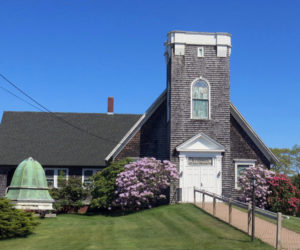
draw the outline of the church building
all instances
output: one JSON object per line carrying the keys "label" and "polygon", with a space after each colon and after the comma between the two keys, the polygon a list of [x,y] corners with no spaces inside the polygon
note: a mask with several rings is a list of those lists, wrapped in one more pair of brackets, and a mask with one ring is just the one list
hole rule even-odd
{"label": "church building", "polygon": [[109,97],[108,114],[76,113],[4,112],[0,127],[0,195],[4,195],[7,186],[9,186],[13,171],[22,160],[32,157],[42,164],[46,172],[48,185],[56,187],[58,173],[62,170],[67,176],[76,175],[81,177],[83,182],[88,182],[91,175],[107,166],[110,162],[127,157],[135,159],[143,157],[153,157],[163,160],[169,160],[176,165],[180,173],[180,180],[172,185],[170,191],[170,202],[193,202],[193,186],[198,187],[217,194],[229,197],[237,197],[239,189],[237,182],[238,176],[246,167],[261,164],[268,168],[278,160],[250,126],[230,100],[230,69],[231,35],[227,33],[218,33],[170,31],[165,44],[166,71],[167,75],[166,88],[144,114],[115,114],[113,108],[113,99]]}

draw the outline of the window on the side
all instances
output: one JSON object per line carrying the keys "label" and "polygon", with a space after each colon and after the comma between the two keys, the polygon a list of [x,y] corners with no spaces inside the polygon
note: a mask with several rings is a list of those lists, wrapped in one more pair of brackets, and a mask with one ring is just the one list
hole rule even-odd
{"label": "window on the side", "polygon": [[239,178],[247,168],[251,166],[255,166],[255,160],[249,160],[247,161],[235,161],[235,188],[238,189],[240,188],[238,181]]}
{"label": "window on the side", "polygon": [[205,81],[201,80],[199,80],[192,85],[192,118],[197,119],[209,119],[209,86]]}
{"label": "window on the side", "polygon": [[67,180],[67,176],[68,172],[67,174],[67,169],[58,169],[57,183],[57,187],[59,187],[63,184],[60,182]]}
{"label": "window on the side", "polygon": [[188,160],[188,165],[191,166],[212,166],[213,164],[212,158],[210,157],[189,157]]}
{"label": "window on the side", "polygon": [[49,188],[53,188],[54,186],[54,169],[46,169],[45,172],[47,183],[47,184]]}
{"label": "window on the side", "polygon": [[60,179],[63,180],[67,180],[68,178],[68,169],[66,168],[45,168],[45,172],[47,183],[49,188],[57,188],[59,187]]}
{"label": "window on the side", "polygon": [[90,178],[101,169],[83,169],[82,172],[82,183],[86,184],[90,184],[91,183],[91,179]]}

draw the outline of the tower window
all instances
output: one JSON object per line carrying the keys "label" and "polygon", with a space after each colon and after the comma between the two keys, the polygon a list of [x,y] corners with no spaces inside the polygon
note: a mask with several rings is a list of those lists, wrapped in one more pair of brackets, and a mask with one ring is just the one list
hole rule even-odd
{"label": "tower window", "polygon": [[204,48],[202,47],[198,47],[197,50],[197,56],[200,57],[204,57]]}
{"label": "tower window", "polygon": [[202,80],[198,80],[192,84],[192,118],[197,119],[209,119],[209,84]]}

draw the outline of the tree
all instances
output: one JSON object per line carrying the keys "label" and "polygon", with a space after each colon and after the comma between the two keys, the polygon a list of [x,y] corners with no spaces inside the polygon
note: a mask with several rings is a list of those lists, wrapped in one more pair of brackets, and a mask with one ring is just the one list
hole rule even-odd
{"label": "tree", "polygon": [[292,167],[293,163],[292,149],[291,151],[289,148],[271,148],[271,150],[276,157],[278,158],[279,162],[279,163],[273,165],[272,168],[276,173],[282,173],[287,175],[293,173]]}
{"label": "tree", "polygon": [[118,197],[115,193],[116,187],[116,179],[119,173],[120,173],[124,170],[124,166],[132,162],[131,158],[127,158],[116,162],[113,162],[107,167],[101,171],[92,176],[91,190],[92,197],[91,204],[91,208],[104,209],[111,209],[111,203]]}
{"label": "tree", "polygon": [[59,184],[59,188],[54,188],[50,190],[50,193],[53,199],[55,200],[54,207],[58,212],[62,212],[65,213],[70,211],[74,211],[77,212],[77,210],[81,207],[85,205],[83,202],[89,195],[89,191],[88,189],[83,187],[81,178],[80,178],[73,176],[69,176],[68,180],[67,181],[64,177],[61,173],[58,180]]}
{"label": "tree", "polygon": [[291,151],[292,153],[292,160],[293,158],[292,163],[292,168],[296,174],[300,174],[300,145],[294,145]]}

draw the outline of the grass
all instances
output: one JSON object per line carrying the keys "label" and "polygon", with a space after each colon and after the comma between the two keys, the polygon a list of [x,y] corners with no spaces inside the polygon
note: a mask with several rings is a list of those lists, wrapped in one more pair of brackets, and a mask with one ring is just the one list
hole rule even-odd
{"label": "grass", "polygon": [[300,218],[291,216],[290,215],[289,219],[284,219],[283,222],[283,227],[287,228],[288,229],[292,230],[298,233],[300,233]]}
{"label": "grass", "polygon": [[35,233],[25,238],[21,238],[5,240],[0,241],[1,250],[17,249],[28,250],[41,249],[45,250],[49,249],[64,250],[70,249],[74,250],[79,249],[244,249],[272,249],[271,247],[258,240],[252,243],[247,235],[212,217],[191,204],[174,205],[164,206],[124,216],[113,217],[109,216],[99,215],[88,216],[84,215],[60,215],[56,218],[40,219],[41,223],[36,229]]}

